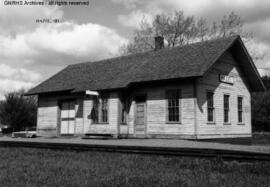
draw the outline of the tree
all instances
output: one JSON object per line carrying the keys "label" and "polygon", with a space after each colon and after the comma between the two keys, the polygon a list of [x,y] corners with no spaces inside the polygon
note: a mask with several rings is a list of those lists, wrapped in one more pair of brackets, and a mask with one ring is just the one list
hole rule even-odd
{"label": "tree", "polygon": [[252,118],[253,130],[256,131],[270,131],[270,77],[268,76],[263,76],[262,79],[267,90],[266,92],[258,93],[253,93],[252,96]]}
{"label": "tree", "polygon": [[195,26],[194,18],[191,16],[186,17],[182,11],[176,11],[172,14],[160,14],[156,15],[152,23],[148,22],[143,18],[140,24],[139,28],[134,30],[133,37],[132,41],[128,44],[121,47],[120,53],[125,55],[130,54],[152,50],[155,48],[154,41],[154,36],[163,36],[166,41],[168,47],[173,47],[179,45],[184,45],[190,43],[190,41],[194,36],[196,31]]}
{"label": "tree", "polygon": [[[202,41],[204,41],[206,38],[208,33],[209,33],[210,29],[208,25],[207,20],[203,18],[200,18],[197,23],[196,27],[197,31],[197,33],[196,33],[198,38]],[[211,34],[211,33],[209,34],[210,36]]]}
{"label": "tree", "polygon": [[173,47],[177,45],[183,45],[189,42],[190,36],[191,33],[195,31],[194,29],[195,25],[194,22],[194,18],[189,16],[190,17],[185,17],[183,12],[179,11],[175,11],[174,14],[170,14],[166,15],[167,14],[156,15],[156,16],[153,22],[153,26],[154,34],[159,36],[163,36],[164,38],[167,42],[168,47]]}
{"label": "tree", "polygon": [[197,20],[192,16],[185,16],[183,11],[176,11],[172,14],[157,14],[154,19],[151,23],[148,22],[143,18],[140,24],[139,28],[134,30],[133,37],[132,41],[128,44],[121,47],[120,51],[121,55],[124,55],[137,53],[152,50],[155,48],[154,41],[154,36],[161,36],[165,38],[166,47],[182,46],[191,43],[208,40],[210,39],[223,38],[235,35],[240,35],[246,44],[248,48],[250,53],[254,60],[262,59],[265,54],[258,51],[258,49],[249,46],[253,46],[252,39],[252,33],[244,32],[243,27],[244,23],[240,16],[239,16],[232,11],[229,15],[225,15],[220,21],[216,21],[209,23],[206,18],[201,18]]}
{"label": "tree", "polygon": [[135,29],[134,32],[133,41],[130,43],[126,45],[125,44],[121,47],[120,48],[120,53],[123,54],[131,54],[138,53],[151,50],[154,49],[154,43],[153,39],[155,39],[152,37],[154,32],[152,26],[143,18],[138,29]]}
{"label": "tree", "polygon": [[0,119],[2,124],[10,126],[15,131],[21,130],[27,127],[35,126],[36,124],[37,110],[37,100],[35,96],[31,96],[27,97],[24,96],[25,91],[21,90],[22,91],[15,92],[11,92],[5,95],[5,100],[1,101],[0,108]]}
{"label": "tree", "polygon": [[212,37],[227,37],[235,35],[240,35],[245,38],[246,37],[247,37],[246,33],[243,32],[243,22],[241,18],[233,12],[232,12],[227,16],[226,14],[220,22],[218,26],[217,33],[211,33],[215,35],[212,35]]}

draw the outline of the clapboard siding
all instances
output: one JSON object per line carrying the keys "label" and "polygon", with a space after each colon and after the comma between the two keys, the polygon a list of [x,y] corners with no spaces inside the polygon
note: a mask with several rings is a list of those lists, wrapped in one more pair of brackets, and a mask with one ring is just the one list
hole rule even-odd
{"label": "clapboard siding", "polygon": [[89,130],[91,123],[92,125],[91,113],[93,105],[93,99],[89,96],[88,96],[84,98],[83,103],[83,125],[84,125],[83,129],[83,133],[87,133]]}
{"label": "clapboard siding", "polygon": [[37,127],[37,131],[38,135],[45,136],[55,136],[59,135],[60,127],[60,111],[59,102],[63,101],[64,100],[71,99],[75,100],[75,134],[82,134],[83,132],[84,123],[83,112],[83,96],[77,95],[59,95],[55,96],[39,96],[38,101],[38,106]]}
{"label": "clapboard siding", "polygon": [[[239,65],[232,56],[230,52],[227,52],[215,65],[209,73],[204,77],[197,82],[198,107],[197,108],[197,130],[199,138],[220,137],[228,137],[251,136],[251,113],[250,94],[245,77],[240,69]],[[207,111],[206,92],[209,90],[214,92],[215,122],[214,124],[207,124]],[[224,124],[223,103],[223,98],[224,94],[230,95],[230,124]],[[243,97],[243,115],[244,125],[238,125],[237,100],[238,95]],[[219,74],[228,75],[234,77],[234,84],[232,85],[225,83],[221,83],[219,80]]]}
{"label": "clapboard siding", "polygon": [[[60,121],[60,113],[59,102],[68,99],[73,99],[76,101],[75,108],[75,134],[79,135],[87,133],[108,133],[117,135],[119,130],[118,131],[119,125],[118,127],[119,121],[119,99],[117,93],[111,93],[108,100],[109,108],[109,119],[108,124],[93,124],[91,117],[91,113],[93,105],[93,98],[90,96],[85,97],[81,96],[64,95],[40,97],[39,96],[38,116],[38,121],[37,125],[38,129],[38,134],[44,136],[54,136],[59,135],[60,124],[59,119]],[[123,134],[125,131],[122,127]]]}
{"label": "clapboard siding", "polygon": [[37,125],[37,134],[41,136],[56,136],[57,134],[58,113],[59,107],[58,109],[57,101],[53,99],[47,98],[39,98],[38,102],[38,106]]}
{"label": "clapboard siding", "polygon": [[120,124],[120,135],[128,135],[129,129],[128,130],[128,125],[126,125]]}
{"label": "clapboard siding", "polygon": [[[86,126],[87,132],[87,133],[92,134],[112,134],[117,136],[119,133],[119,98],[118,93],[111,93],[109,94],[108,103],[108,108],[109,106],[108,114],[109,120],[108,118],[108,123],[104,124],[100,123],[101,124],[95,124],[90,120],[88,120],[88,125]],[[85,110],[89,111],[85,114],[88,116],[89,116],[92,109],[92,105],[90,105],[85,108]]]}
{"label": "clapboard siding", "polygon": [[[94,124],[91,118],[91,114],[93,107],[93,96],[74,95],[42,96],[39,97],[38,117],[38,132],[40,135],[53,136],[59,135],[59,128],[60,124],[59,119],[59,102],[66,99],[76,99],[75,111],[76,115],[75,122],[75,134],[111,134],[116,136],[134,136],[135,116],[135,96],[143,94],[147,95],[146,102],[146,137],[197,138],[246,137],[251,135],[251,115],[250,94],[248,85],[239,65],[228,51],[214,66],[205,76],[194,81],[181,81],[161,86],[156,86],[152,85],[134,88],[129,91],[131,102],[128,112],[126,125],[120,124],[120,98],[121,92],[113,92],[109,93],[108,104],[108,123],[104,124]],[[177,89],[181,90],[180,107],[180,122],[172,124],[167,122],[167,109],[166,90]],[[207,124],[207,112],[206,93],[209,89],[214,92],[215,124]],[[223,94],[230,94],[230,124],[224,124],[223,105]],[[243,96],[243,116],[244,124],[238,125],[237,106],[237,96]],[[219,74],[234,76],[234,85],[219,82],[219,80]]]}
{"label": "clapboard siding", "polygon": [[75,118],[76,116],[75,121],[75,134],[83,134],[84,123],[83,122],[84,118],[83,117],[83,98],[81,97],[79,98],[77,98],[75,108],[76,115]]}
{"label": "clapboard siding", "polygon": [[[194,130],[194,105],[193,86],[192,82],[189,84],[185,84],[181,83],[169,86],[155,87],[137,89],[132,93],[134,97],[135,96],[141,94],[147,94],[146,109],[146,123],[147,135],[156,135],[154,134],[161,135],[159,134],[168,135],[179,135],[183,134],[194,135],[195,131]],[[168,124],[166,120],[167,108],[167,103],[165,95],[167,90],[172,89],[181,89],[180,109],[181,107],[181,123]],[[129,113],[128,122],[128,129],[130,135],[134,134],[134,128],[135,118],[134,114],[135,102],[133,99]]]}

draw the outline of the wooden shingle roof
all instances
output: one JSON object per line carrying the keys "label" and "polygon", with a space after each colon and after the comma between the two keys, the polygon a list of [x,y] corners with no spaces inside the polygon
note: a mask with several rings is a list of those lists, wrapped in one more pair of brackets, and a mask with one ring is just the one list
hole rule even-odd
{"label": "wooden shingle roof", "polygon": [[[30,90],[27,94],[28,95],[62,91],[81,92],[87,90],[102,90],[124,88],[128,87],[130,84],[144,82],[160,80],[177,79],[203,76],[222,55],[237,42],[244,48],[239,53],[245,53],[245,49],[239,36],[235,36],[233,37],[219,39],[196,43],[180,47],[168,48],[125,56],[98,61],[70,65],[47,80]],[[242,62],[250,68],[254,68],[248,71],[255,71],[252,76],[255,76],[256,81],[251,80],[251,88],[256,91],[262,90],[264,86],[254,65],[248,54],[241,54],[247,57],[244,61],[249,60],[250,66],[246,62]]]}

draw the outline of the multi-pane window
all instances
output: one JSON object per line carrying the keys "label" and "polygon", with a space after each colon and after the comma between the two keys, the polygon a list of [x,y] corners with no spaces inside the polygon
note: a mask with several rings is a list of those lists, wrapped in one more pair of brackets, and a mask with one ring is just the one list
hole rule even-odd
{"label": "multi-pane window", "polygon": [[127,122],[127,107],[128,109],[127,104],[127,98],[124,96],[122,96],[121,99],[121,122],[122,124],[126,124]]}
{"label": "multi-pane window", "polygon": [[168,122],[179,122],[180,120],[180,100],[179,102],[180,96],[180,90],[169,90],[166,92],[167,98],[167,106],[168,114],[167,118]]}
{"label": "multi-pane window", "polygon": [[102,97],[101,100],[101,122],[104,123],[108,122],[108,98],[106,97]]}
{"label": "multi-pane window", "polygon": [[100,97],[101,98],[96,97],[94,98],[93,103],[92,117],[94,123],[107,123],[108,121],[108,97],[104,96]]}
{"label": "multi-pane window", "polygon": [[94,123],[98,123],[99,121],[99,101],[98,97],[95,97],[93,100],[93,109],[91,113],[92,119]]}
{"label": "multi-pane window", "polygon": [[224,95],[224,123],[228,123],[229,121],[229,95]]}
{"label": "multi-pane window", "polygon": [[213,94],[214,96],[213,92],[207,92],[207,118],[208,122],[214,122],[214,103]]}
{"label": "multi-pane window", "polygon": [[243,97],[239,97],[237,98],[238,108],[238,121],[239,123],[243,123]]}

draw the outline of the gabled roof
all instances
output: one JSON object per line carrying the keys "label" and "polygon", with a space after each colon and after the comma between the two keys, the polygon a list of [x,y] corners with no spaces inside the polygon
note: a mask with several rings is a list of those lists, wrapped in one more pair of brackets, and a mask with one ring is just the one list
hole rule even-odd
{"label": "gabled roof", "polygon": [[63,91],[80,92],[87,90],[103,90],[125,88],[134,83],[162,80],[200,77],[204,75],[213,65],[227,50],[231,49],[235,57],[243,68],[243,71],[249,82],[251,91],[261,91],[265,89],[257,70],[239,36],[234,36],[225,38],[196,43],[180,47],[168,48],[156,51],[152,51],[114,58],[94,62],[90,62],[70,65],[47,80],[30,90],[27,95],[46,93]]}

